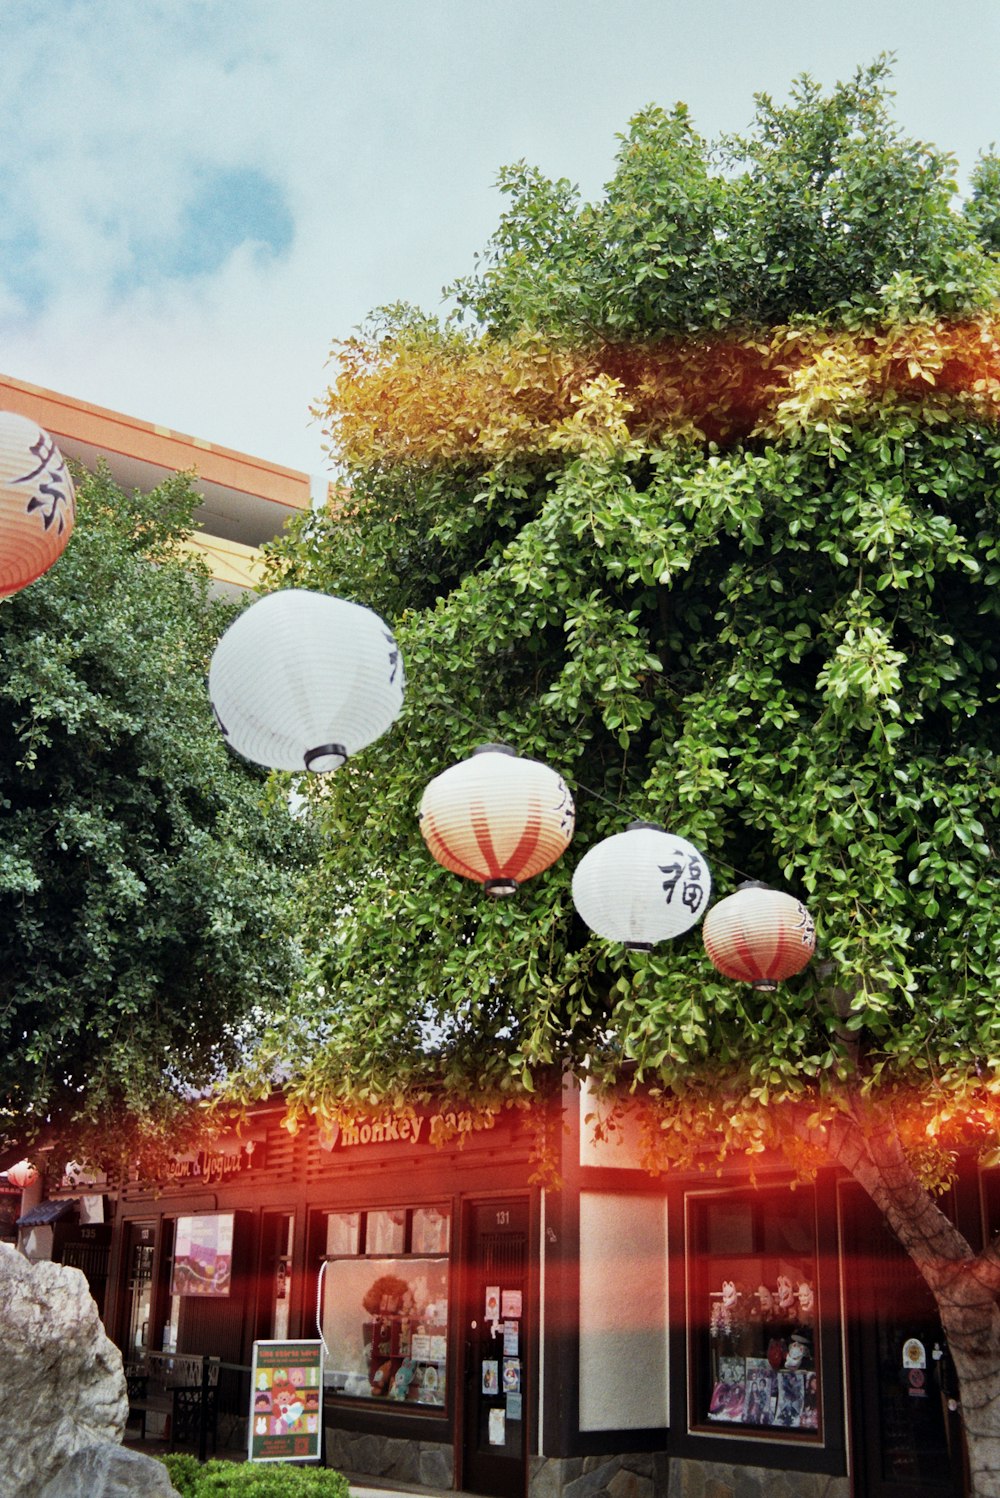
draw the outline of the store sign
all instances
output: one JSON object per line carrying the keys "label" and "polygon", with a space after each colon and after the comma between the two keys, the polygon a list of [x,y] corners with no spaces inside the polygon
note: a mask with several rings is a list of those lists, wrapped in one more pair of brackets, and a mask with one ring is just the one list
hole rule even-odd
{"label": "store sign", "polygon": [[253,1349],[248,1457],[250,1461],[320,1461],[321,1453],[323,1367],[322,1362],[323,1343],[319,1340],[255,1341]]}
{"label": "store sign", "polygon": [[344,1149],[373,1144],[415,1144],[426,1142],[435,1145],[447,1143],[451,1138],[495,1128],[497,1114],[489,1110],[448,1110],[426,1115],[415,1111],[395,1112],[333,1126],[321,1134],[321,1143],[327,1150]]}
{"label": "store sign", "polygon": [[170,1183],[195,1182],[207,1186],[219,1184],[254,1168],[259,1169],[263,1162],[264,1147],[262,1142],[250,1140],[245,1142],[235,1141],[211,1149],[176,1157],[167,1163],[166,1178]]}

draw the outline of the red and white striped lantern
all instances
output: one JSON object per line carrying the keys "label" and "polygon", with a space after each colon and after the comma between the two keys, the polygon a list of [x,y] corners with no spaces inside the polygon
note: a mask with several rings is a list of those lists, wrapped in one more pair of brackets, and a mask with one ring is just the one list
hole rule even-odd
{"label": "red and white striped lantern", "polygon": [[35,1184],[39,1178],[37,1170],[26,1158],[9,1167],[6,1173],[8,1182],[17,1188],[23,1190]]}
{"label": "red and white striped lantern", "polygon": [[815,951],[816,934],[813,920],[805,906],[793,896],[758,883],[748,883],[712,907],[703,922],[703,941],[712,964],[725,976],[748,983],[758,990],[771,991],[781,982],[804,969]]}
{"label": "red and white striped lantern", "polygon": [[479,882],[492,897],[511,895],[521,883],[553,864],[571,841],[575,823],[575,806],[565,781],[555,771],[538,761],[519,757],[506,745],[490,744],[476,749],[470,758],[442,772],[425,788],[420,807],[420,830],[434,859],[449,871]]}
{"label": "red and white striped lantern", "polygon": [[0,411],[0,597],[10,596],[37,579],[59,558],[69,539],[75,520],[75,491],[63,458],[53,439],[31,419],[13,413]]}

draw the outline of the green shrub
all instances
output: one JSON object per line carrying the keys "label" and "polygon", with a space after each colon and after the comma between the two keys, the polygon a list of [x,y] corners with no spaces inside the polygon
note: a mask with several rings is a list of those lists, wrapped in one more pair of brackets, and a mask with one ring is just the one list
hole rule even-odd
{"label": "green shrub", "polygon": [[256,1464],[213,1459],[203,1465],[190,1455],[175,1453],[160,1458],[167,1467],[172,1483],[182,1498],[349,1498],[349,1484],[342,1474],[323,1467],[301,1467],[276,1463]]}
{"label": "green shrub", "polygon": [[201,1463],[193,1456],[180,1453],[172,1453],[160,1458],[167,1467],[172,1484],[182,1498],[197,1498],[197,1484],[201,1470]]}

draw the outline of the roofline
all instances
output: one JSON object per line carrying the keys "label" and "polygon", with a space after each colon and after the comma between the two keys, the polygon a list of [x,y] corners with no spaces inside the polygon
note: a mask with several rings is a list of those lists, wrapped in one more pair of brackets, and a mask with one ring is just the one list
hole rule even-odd
{"label": "roofline", "polygon": [[195,470],[201,479],[299,511],[310,508],[310,476],[302,472],[57,392],[0,373],[0,408],[36,420],[54,439],[66,438],[175,472]]}

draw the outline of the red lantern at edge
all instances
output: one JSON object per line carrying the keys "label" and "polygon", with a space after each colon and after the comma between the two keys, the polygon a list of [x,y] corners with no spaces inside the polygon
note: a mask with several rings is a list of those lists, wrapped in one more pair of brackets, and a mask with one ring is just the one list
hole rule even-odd
{"label": "red lantern at edge", "polygon": [[29,418],[10,412],[0,412],[0,597],[11,595],[37,579],[59,558],[69,539],[75,520],[75,491],[63,457],[50,435]]}
{"label": "red lantern at edge", "polygon": [[8,1182],[19,1189],[23,1190],[35,1184],[39,1178],[37,1170],[26,1158],[9,1167],[6,1173]]}
{"label": "red lantern at edge", "polygon": [[749,882],[711,908],[703,922],[703,939],[706,951],[713,964],[724,976],[747,983],[758,990],[773,991],[780,982],[803,970],[814,953],[816,942],[815,925],[806,907],[795,897],[762,884]]}

